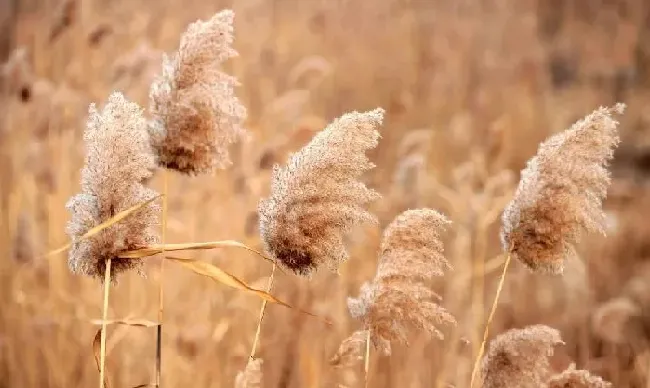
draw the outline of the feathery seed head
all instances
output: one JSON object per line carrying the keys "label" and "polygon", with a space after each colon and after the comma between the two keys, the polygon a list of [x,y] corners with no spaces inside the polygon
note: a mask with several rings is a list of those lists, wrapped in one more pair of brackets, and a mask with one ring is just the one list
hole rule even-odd
{"label": "feathery seed head", "polygon": [[336,272],[339,265],[349,257],[343,242],[343,236],[355,225],[365,222],[376,222],[375,217],[367,211],[366,207],[369,202],[378,198],[380,195],[357,180],[363,173],[374,166],[364,153],[378,144],[379,134],[377,127],[382,123],[384,110],[377,109],[366,113],[353,112],[346,114],[336,120],[319,133],[301,150],[291,156],[285,167],[274,166],[272,177],[270,197],[260,201],[259,207],[261,236],[267,252],[279,263],[298,274],[307,276],[320,267],[325,266]]}
{"label": "feathery seed head", "polygon": [[436,302],[441,298],[425,285],[432,277],[444,275],[444,270],[452,268],[445,258],[441,235],[450,222],[441,214],[431,209],[407,210],[399,216],[384,230],[377,273],[373,281],[362,286],[360,297],[348,299],[348,305],[352,316],[362,320],[366,329],[370,331],[371,339],[376,347],[385,354],[390,354],[392,340],[407,344],[407,328],[416,328],[442,339],[443,335],[436,325],[456,323],[454,317]]}
{"label": "feathery seed head", "polygon": [[363,350],[365,346],[368,330],[359,330],[356,331],[342,342],[337,353],[330,360],[330,364],[336,367],[345,367],[350,366],[363,359]]}
{"label": "feathery seed head", "polygon": [[259,359],[249,360],[244,371],[239,372],[236,377],[235,384],[235,388],[260,388],[262,381],[262,369],[263,359]]}
{"label": "feathery seed head", "polygon": [[552,377],[547,384],[548,388],[611,388],[612,384],[604,380],[600,377],[591,375],[587,370],[577,370],[575,364],[571,364],[568,369],[563,372]]}
{"label": "feathery seed head", "polygon": [[230,164],[228,146],[243,137],[245,133],[242,124],[246,116],[246,110],[234,94],[234,88],[237,84],[236,79],[221,72],[219,68],[224,61],[238,54],[231,47],[233,40],[233,25],[234,13],[229,9],[214,15],[209,21],[198,21],[191,24],[181,38],[179,49],[172,57],[164,56],[162,74],[153,82],[150,92],[150,105],[154,118],[149,127],[159,164],[186,174],[196,174],[210,172],[217,168],[223,168]]}
{"label": "feathery seed head", "polygon": [[535,325],[520,329],[512,329],[496,337],[491,343],[488,351],[483,360],[482,368],[483,384],[484,388],[535,388],[544,387],[550,376],[548,357],[553,354],[554,346],[563,343],[559,331],[544,325]]}
{"label": "feathery seed head", "polygon": [[604,340],[616,344],[621,344],[632,343],[639,340],[639,337],[643,337],[641,330],[639,321],[642,321],[643,311],[641,307],[628,297],[622,296],[610,300],[599,306],[592,315],[592,328],[595,335]]}
{"label": "feathery seed head", "polygon": [[621,114],[626,106],[618,104],[612,108],[600,108],[576,123],[569,129],[551,137],[540,145],[536,156],[529,161],[527,166],[522,172],[520,183],[513,199],[504,211],[502,218],[503,224],[501,235],[503,248],[533,271],[557,274],[562,273],[565,257],[576,254],[574,246],[583,230],[603,232],[604,218],[601,206],[611,179],[607,166],[619,141],[617,129],[618,122],[612,118],[612,114]]}
{"label": "feathery seed head", "polygon": [[138,265],[138,261],[116,257],[121,251],[139,248],[158,241],[153,227],[157,224],[158,210],[156,204],[150,204],[139,210],[136,215],[131,216],[105,229],[92,237],[74,242],[90,229],[106,221],[119,212],[155,197],[156,193],[142,184],[150,178],[155,167],[155,159],[152,152],[146,127],[146,122],[138,105],[125,99],[123,95],[116,92],[110,96],[106,105],[101,112],[92,103],[89,110],[89,117],[87,127],[84,133],[84,140],[86,147],[86,160],[81,175],[81,193],[72,197],[66,206],[73,216],[67,227],[67,232],[73,241],[73,245],[69,253],[69,264],[72,272],[103,278],[105,270],[105,259],[112,258],[112,267],[114,275]]}

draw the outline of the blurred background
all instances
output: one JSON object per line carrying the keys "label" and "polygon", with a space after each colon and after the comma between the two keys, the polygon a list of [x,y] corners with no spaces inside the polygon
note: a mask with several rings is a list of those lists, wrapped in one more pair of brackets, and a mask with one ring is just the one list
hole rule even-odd
{"label": "blurred background", "polygon": [[[279,273],[273,293],[297,306],[333,320],[330,328],[317,320],[271,304],[263,325],[260,350],[266,387],[353,387],[363,385],[363,366],[335,369],[327,363],[342,340],[360,325],[348,317],[345,297],[356,296],[360,284],[374,275],[381,230],[396,215],[407,208],[434,207],[455,222],[445,238],[447,255],[455,270],[431,284],[460,323],[441,342],[414,338],[410,347],[396,347],[391,358],[372,356],[370,387],[466,387],[503,261],[499,239],[500,212],[513,194],[521,170],[545,137],[563,129],[600,106],[623,102],[629,105],[620,125],[622,141],[612,166],[613,180],[605,206],[608,217],[608,236],[586,236],[579,248],[582,260],[568,263],[563,277],[532,275],[518,262],[511,266],[491,333],[541,322],[559,329],[567,345],[558,348],[551,364],[560,371],[572,361],[622,387],[650,387],[650,109],[650,3],[645,0],[304,0],[64,0],[0,0],[0,243],[0,387],[51,388],[95,386],[98,378],[91,344],[97,328],[90,321],[101,317],[101,283],[69,274],[65,253],[44,260],[39,256],[67,242],[65,201],[78,191],[83,155],[82,137],[89,102],[102,103],[114,89],[147,108],[149,83],[160,70],[161,53],[174,51],[187,24],[229,7],[235,11],[235,48],[241,53],[224,68],[241,82],[238,93],[248,110],[249,141],[233,147],[234,166],[211,177],[191,178],[170,174],[168,242],[189,242],[234,239],[259,248],[256,206],[268,192],[271,167],[305,144],[331,120],[350,110],[387,109],[380,145],[370,156],[378,166],[364,178],[385,197],[371,206],[381,223],[356,229],[348,238],[351,257],[338,276],[322,271],[310,281]],[[168,263],[165,273],[165,319],[163,345],[163,387],[229,387],[248,360],[261,302],[258,298],[232,290]],[[155,329],[111,326],[108,335],[107,368],[113,387],[132,387],[153,381]],[[109,317],[157,319],[159,258],[147,259],[143,277],[130,272],[112,289]],[[246,252],[232,249],[191,254],[219,265],[256,287],[264,289],[271,265]],[[162,191],[162,179],[156,176],[151,186]]]}

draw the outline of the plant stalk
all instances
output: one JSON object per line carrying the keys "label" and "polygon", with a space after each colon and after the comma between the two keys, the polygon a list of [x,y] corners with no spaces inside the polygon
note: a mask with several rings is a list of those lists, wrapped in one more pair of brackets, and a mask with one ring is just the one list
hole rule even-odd
{"label": "plant stalk", "polygon": [[370,334],[371,332],[369,328],[367,331],[366,344],[365,355],[364,370],[365,388],[368,388],[369,378],[370,355]]}
{"label": "plant stalk", "polygon": [[489,327],[494,317],[506,275],[511,259],[511,253],[509,252],[505,261],[502,274],[500,279],[493,304],[485,326],[483,338],[479,351],[475,360],[472,372],[470,384],[470,388],[473,388],[479,364],[483,356],[485,350],[485,346],[489,335]]}
{"label": "plant stalk", "polygon": [[[267,300],[264,300],[261,308],[257,327],[256,332],[249,359],[254,361],[259,342],[261,331],[261,327],[265,312],[267,304]],[[274,264],[272,270],[268,283],[266,292],[269,293],[271,292],[274,280],[274,276],[276,268],[276,264]]]}
{"label": "plant stalk", "polygon": [[100,345],[100,388],[105,387],[104,383],[105,371],[106,347],[106,340],[107,322],[109,298],[109,294],[111,282],[111,258],[108,258],[106,262],[104,285],[103,312],[102,316],[103,318],[102,323],[102,327]]}
{"label": "plant stalk", "polygon": [[[164,259],[160,261],[159,296],[158,323],[157,329],[156,342],[155,376],[155,386],[159,388],[161,384],[162,356],[162,329],[164,305],[164,265],[165,261]],[[168,205],[168,170],[164,170],[163,175],[162,223],[161,242],[162,246],[161,251],[164,255],[165,248]]]}

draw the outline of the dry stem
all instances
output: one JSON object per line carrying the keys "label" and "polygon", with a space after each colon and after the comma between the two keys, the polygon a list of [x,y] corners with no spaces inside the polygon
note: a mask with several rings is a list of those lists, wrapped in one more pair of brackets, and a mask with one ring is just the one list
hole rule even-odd
{"label": "dry stem", "polygon": [[475,360],[472,372],[470,384],[470,388],[473,388],[475,380],[479,365],[484,353],[485,349],[486,342],[489,335],[489,327],[494,317],[498,303],[499,298],[502,290],[505,278],[511,259],[511,253],[509,252],[503,268],[503,270],[498,286],[493,304],[485,326],[483,338],[479,351]]}
{"label": "dry stem", "polygon": [[[250,360],[255,360],[255,355],[258,345],[261,332],[261,327],[265,312],[267,304],[267,300],[264,300],[261,308],[257,327],[255,336],[250,355]],[[274,263],[272,270],[268,283],[266,292],[270,293],[273,286],[274,278],[275,271],[277,266]]]}
{"label": "dry stem", "polygon": [[111,279],[111,258],[107,258],[106,267],[104,282],[103,316],[101,336],[100,349],[100,388],[104,387],[105,364],[106,352],[106,341],[107,319],[108,309],[109,295]]}
{"label": "dry stem", "polygon": [[364,366],[364,370],[365,388],[368,388],[368,384],[369,378],[368,374],[369,370],[370,358],[370,354],[371,330],[367,330],[366,345]]}
{"label": "dry stem", "polygon": [[[159,295],[159,302],[158,321],[156,343],[155,377],[155,386],[160,388],[161,376],[162,348],[162,328],[164,304],[164,264],[165,260],[163,259],[160,264]],[[167,198],[168,190],[168,170],[165,169],[163,173],[163,193],[162,216],[161,249],[161,254],[162,252],[164,255],[166,239],[166,228],[168,204]]]}

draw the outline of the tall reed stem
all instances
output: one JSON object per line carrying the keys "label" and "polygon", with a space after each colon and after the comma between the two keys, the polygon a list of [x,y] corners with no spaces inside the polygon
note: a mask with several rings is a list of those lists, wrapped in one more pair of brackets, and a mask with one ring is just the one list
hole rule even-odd
{"label": "tall reed stem", "polygon": [[[250,355],[250,360],[254,360],[258,345],[261,332],[261,327],[265,312],[267,304],[267,300],[264,300],[261,308],[257,327],[255,336]],[[274,280],[274,276],[276,268],[276,264],[274,264],[272,270],[268,283],[267,288],[267,294],[271,292]]]}
{"label": "tall reed stem", "polygon": [[[158,321],[156,341],[155,379],[155,386],[159,388],[161,383],[162,345],[162,329],[164,305],[164,266],[165,260],[161,259],[160,265],[159,292],[159,300]],[[167,199],[168,195],[168,170],[164,170],[163,175],[162,221],[161,244],[162,244],[161,253],[164,254],[165,249],[168,203]]]}
{"label": "tall reed stem", "polygon": [[485,349],[486,342],[489,335],[489,328],[492,321],[494,317],[506,275],[511,259],[511,254],[509,251],[506,260],[504,264],[503,270],[498,286],[488,319],[485,325],[484,333],[482,342],[473,367],[470,384],[470,388],[473,388],[479,364],[483,356]]}
{"label": "tall reed stem", "polygon": [[367,330],[366,345],[364,367],[364,374],[365,388],[368,388],[369,379],[369,375],[370,353],[370,329]]}
{"label": "tall reed stem", "polygon": [[106,262],[106,266],[104,284],[103,312],[102,317],[102,326],[100,346],[100,382],[99,387],[101,388],[105,387],[104,383],[105,371],[106,347],[106,338],[107,322],[109,298],[109,294],[111,282],[111,258],[108,258]]}

